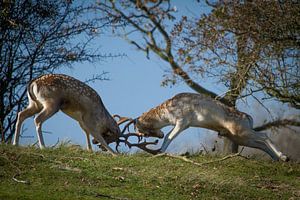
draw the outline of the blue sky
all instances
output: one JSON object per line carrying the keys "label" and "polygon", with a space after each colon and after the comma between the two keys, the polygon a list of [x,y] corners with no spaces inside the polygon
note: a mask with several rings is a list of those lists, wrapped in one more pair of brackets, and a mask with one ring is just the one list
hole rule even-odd
{"label": "blue sky", "polygon": [[[193,92],[184,83],[170,87],[161,87],[160,84],[163,78],[164,71],[170,69],[167,63],[161,60],[156,56],[151,54],[149,61],[143,52],[137,51],[136,48],[130,45],[121,39],[113,36],[103,36],[94,43],[95,48],[100,47],[102,54],[126,54],[126,56],[117,58],[109,58],[103,61],[94,63],[78,63],[73,65],[73,69],[62,68],[58,73],[63,73],[74,77],[82,81],[92,77],[95,73],[110,72],[107,76],[111,80],[107,81],[99,81],[88,84],[96,90],[101,97],[106,107],[111,114],[117,114],[134,118],[154,107],[178,93],[183,92]],[[44,133],[44,137],[47,147],[55,144],[57,140],[64,141],[70,140],[73,144],[79,144],[85,147],[86,143],[85,136],[78,123],[64,114],[60,112],[54,116],[43,124],[43,131],[52,133]],[[190,128],[177,137],[169,147],[168,151],[178,152],[193,151],[203,147],[202,144],[207,147],[213,141],[212,134],[207,134],[209,131],[202,129]],[[199,12],[204,7],[195,6],[195,1],[174,1],[178,10],[178,15],[191,15]],[[34,136],[34,138],[21,138],[22,144],[32,144],[37,140],[33,121],[33,117],[24,122],[25,131],[23,133],[24,136]],[[210,81],[202,81],[201,84],[208,89],[213,91],[218,94],[223,94],[222,85],[215,85]],[[241,110],[249,113],[253,115],[253,110],[263,109],[255,102],[249,112],[249,106],[242,106]],[[254,119],[255,122],[262,120],[259,117]],[[267,115],[266,111],[262,111],[262,116]],[[166,127],[165,131],[169,130]]]}
{"label": "blue sky", "polygon": [[[137,50],[132,46],[123,40],[114,36],[103,36],[94,42],[95,49],[99,47],[102,54],[126,54],[126,56],[117,58],[109,58],[100,62],[92,63],[80,63],[74,64],[72,69],[61,68],[57,73],[64,73],[83,81],[91,77],[96,73],[101,74],[103,71],[108,72],[107,77],[111,80],[107,81],[98,81],[88,84],[95,89],[101,97],[106,107],[111,114],[118,114],[123,116],[136,117],[180,92],[193,92],[184,83],[170,87],[161,87],[161,82],[165,71],[170,69],[167,63],[161,60],[155,55],[151,54],[149,61],[144,53]],[[43,124],[44,137],[47,147],[55,144],[57,140],[64,141],[71,140],[72,143],[78,144],[85,146],[86,142],[84,133],[80,128],[77,122],[73,120],[61,112],[59,112]],[[192,150],[199,148],[199,142],[205,140],[202,136],[200,129],[189,129],[180,136],[170,145],[169,150],[178,151]],[[32,144],[37,140],[33,121],[33,117],[25,121],[23,125],[23,136],[35,136],[32,138],[25,137],[20,140],[24,144]],[[195,6],[196,1],[174,1],[178,11],[178,15],[189,15],[199,12]],[[208,82],[205,86],[209,89],[213,88]],[[169,130],[166,127],[165,131]]]}

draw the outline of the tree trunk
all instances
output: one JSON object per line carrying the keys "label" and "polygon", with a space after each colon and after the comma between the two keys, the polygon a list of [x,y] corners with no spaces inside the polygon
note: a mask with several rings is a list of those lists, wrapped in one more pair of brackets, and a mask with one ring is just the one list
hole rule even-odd
{"label": "tree trunk", "polygon": [[226,154],[237,153],[238,151],[238,149],[239,145],[233,142],[229,139],[224,137],[223,140],[224,144],[223,149],[223,153]]}
{"label": "tree trunk", "polygon": [[[224,96],[224,99],[229,103],[226,105],[235,107],[236,106],[236,102],[238,98],[246,87],[248,79],[249,79],[249,70],[251,66],[247,64],[247,52],[245,51],[247,43],[247,39],[243,36],[237,36],[237,51],[238,59],[235,73],[231,76],[230,84],[230,88],[229,92]],[[225,154],[236,153],[238,152],[238,145],[227,138],[224,138],[224,145],[223,150]]]}

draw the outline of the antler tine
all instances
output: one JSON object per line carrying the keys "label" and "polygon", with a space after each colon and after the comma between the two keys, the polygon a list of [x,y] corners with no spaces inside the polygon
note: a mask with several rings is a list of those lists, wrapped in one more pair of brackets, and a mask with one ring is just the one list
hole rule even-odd
{"label": "antler tine", "polygon": [[121,137],[125,138],[126,142],[130,136],[134,136],[138,137],[138,142],[140,142],[142,140],[143,136],[143,134],[139,133],[129,133],[125,134],[121,134],[123,135]]}
{"label": "antler tine", "polygon": [[124,144],[130,148],[131,148],[131,143],[127,141],[129,140],[126,139],[118,139],[118,141],[116,143],[116,150],[119,154],[118,146],[119,147],[121,142],[126,143]]}
{"label": "antler tine", "polygon": [[152,154],[156,154],[160,152],[160,149],[155,150],[149,149],[145,146],[150,145],[156,145],[158,142],[158,140],[156,140],[153,142],[148,142],[145,140],[141,143],[130,143],[128,140],[129,137],[133,136],[137,136],[138,138],[138,142],[142,141],[143,135],[142,133],[126,133],[128,134],[123,134],[119,137],[123,137],[125,139],[118,139],[116,147],[116,151],[119,152],[118,149],[119,146],[122,141],[126,146],[128,146],[130,148],[135,146],[147,152]]}
{"label": "antler tine", "polygon": [[154,149],[149,149],[148,150],[147,145],[156,145],[158,142],[158,140],[156,140],[153,142],[147,142],[145,139],[144,142],[140,143],[133,143],[133,144],[127,141],[127,139],[121,140],[123,139],[119,139],[119,140],[116,146],[116,151],[119,152],[118,149],[120,141],[121,142],[125,143],[125,146],[126,144],[129,148],[136,147],[137,147],[151,154],[155,154],[159,153],[161,149],[153,150]]}
{"label": "antler tine", "polygon": [[113,118],[118,118],[117,124],[118,126],[130,120],[132,120],[132,118],[126,117],[121,117],[120,115],[116,114],[112,115]]}
{"label": "antler tine", "polygon": [[121,116],[117,114],[112,115],[113,118],[117,118],[115,117],[119,118],[120,121],[121,117]]}
{"label": "antler tine", "polygon": [[153,142],[147,142],[145,139],[144,142],[140,143],[136,143],[132,144],[127,141],[126,141],[128,146],[130,147],[130,148],[134,146],[139,148],[151,154],[157,154],[159,153],[161,149],[153,150],[154,149],[149,149],[148,150],[147,145],[156,145],[158,142],[158,140],[156,140]]}
{"label": "antler tine", "polygon": [[136,119],[131,119],[131,121],[128,121],[130,122],[126,124],[121,132],[123,134],[126,130],[127,128],[129,131],[129,127],[132,123],[136,123]]}
{"label": "antler tine", "polygon": [[116,143],[116,147],[115,148],[118,153],[119,153],[118,147],[120,146],[120,142],[125,142],[126,145],[126,142],[122,140],[118,139],[118,141]]}
{"label": "antler tine", "polygon": [[132,120],[132,118],[123,117],[121,118],[120,119],[117,123],[118,126],[130,120]]}

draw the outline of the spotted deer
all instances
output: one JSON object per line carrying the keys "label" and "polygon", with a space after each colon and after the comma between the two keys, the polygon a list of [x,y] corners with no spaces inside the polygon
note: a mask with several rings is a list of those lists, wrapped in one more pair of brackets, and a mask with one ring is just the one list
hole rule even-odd
{"label": "spotted deer", "polygon": [[21,125],[25,119],[37,114],[34,120],[40,148],[43,149],[45,145],[42,133],[42,124],[48,119],[60,110],[78,122],[80,126],[84,131],[86,135],[87,145],[87,149],[91,151],[92,147],[90,141],[90,134],[100,143],[103,148],[114,154],[113,150],[107,144],[117,141],[121,133],[117,123],[107,110],[104,105],[99,95],[90,87],[84,83],[76,79],[66,75],[60,74],[49,74],[47,75],[43,75],[31,81],[27,87],[27,93],[29,101],[28,107],[22,111],[18,113],[18,115],[13,143],[14,145],[18,145]]}
{"label": "spotted deer", "polygon": [[[216,100],[201,94],[186,93],[182,93],[177,95],[145,113],[128,123],[122,132],[133,123],[135,127],[136,134],[148,137],[153,137],[164,138],[163,144],[161,148],[157,150],[153,150],[146,147],[147,143],[142,143],[139,145],[135,145],[148,152],[155,154],[161,152],[165,152],[171,141],[177,137],[181,132],[190,127],[199,127],[213,130],[226,137],[238,144],[244,146],[260,149],[270,155],[275,160],[280,160],[287,161],[288,158],[278,150],[265,133],[261,132],[255,132],[253,129],[253,120],[250,116],[233,108],[227,106]],[[164,133],[160,129],[171,124],[174,128],[164,137]]]}

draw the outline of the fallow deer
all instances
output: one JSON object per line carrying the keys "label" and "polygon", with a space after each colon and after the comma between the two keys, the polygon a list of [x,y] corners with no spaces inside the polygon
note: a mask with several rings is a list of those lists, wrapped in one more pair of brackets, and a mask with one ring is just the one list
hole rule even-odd
{"label": "fallow deer", "polygon": [[96,141],[100,142],[102,147],[109,151],[110,153],[114,154],[113,150],[108,145],[109,143],[116,142],[119,138],[121,133],[117,123],[107,110],[97,92],[83,82],[69,76],[61,74],[49,74],[38,77],[30,82],[27,87],[27,93],[29,101],[28,107],[22,111],[18,113],[18,115],[13,143],[14,145],[18,145],[19,142],[20,130],[22,124],[25,119],[37,114],[34,120],[40,148],[44,148],[45,145],[42,133],[42,124],[53,115],[60,110],[78,122],[80,126],[85,132],[87,141],[87,150],[93,150],[90,141],[90,134],[94,137]]}
{"label": "fallow deer", "polygon": [[190,127],[200,127],[216,131],[221,135],[227,137],[234,142],[240,145],[260,149],[268,154],[275,160],[280,160],[287,161],[288,158],[278,150],[265,133],[261,132],[255,132],[253,129],[253,120],[250,116],[233,108],[227,106],[216,100],[201,94],[185,93],[181,93],[166,101],[160,105],[144,113],[139,117],[133,120],[126,125],[122,132],[124,132],[133,122],[135,125],[136,134],[148,137],[154,137],[163,138],[164,134],[160,129],[166,126],[173,125],[174,127],[165,137],[161,148],[157,150],[148,149],[145,145],[149,145],[145,142],[139,144],[141,145],[133,145],[139,147],[144,150],[154,154],[161,152],[165,152],[171,141],[183,131]]}

